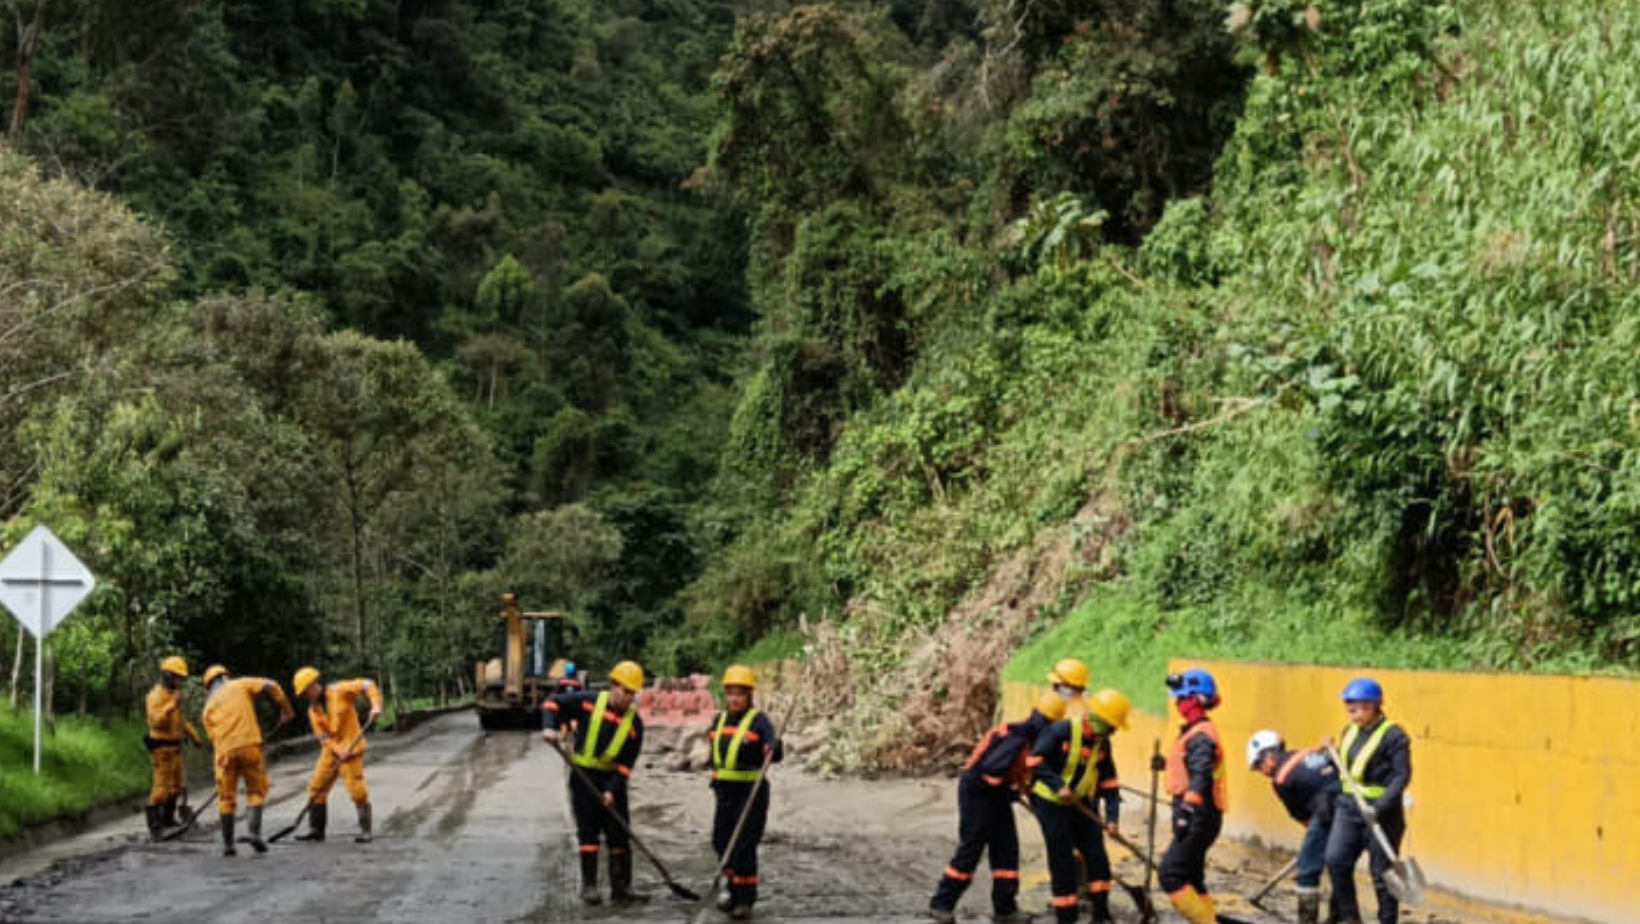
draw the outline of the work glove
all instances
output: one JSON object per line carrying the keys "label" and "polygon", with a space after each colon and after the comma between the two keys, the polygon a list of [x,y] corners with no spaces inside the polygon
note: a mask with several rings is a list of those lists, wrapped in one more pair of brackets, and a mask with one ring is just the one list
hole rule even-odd
{"label": "work glove", "polygon": [[1175,837],[1182,838],[1188,836],[1196,818],[1197,808],[1193,804],[1181,801],[1174,806],[1172,822],[1172,826]]}

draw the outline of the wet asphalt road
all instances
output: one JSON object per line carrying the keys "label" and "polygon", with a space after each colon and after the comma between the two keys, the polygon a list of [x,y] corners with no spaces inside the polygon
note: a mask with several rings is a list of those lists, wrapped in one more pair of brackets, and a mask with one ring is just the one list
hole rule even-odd
{"label": "wet asphalt road", "polygon": [[[405,736],[376,736],[366,770],[379,830],[374,844],[354,845],[354,812],[341,785],[333,792],[329,842],[317,845],[285,840],[260,857],[241,844],[238,858],[222,858],[213,808],[200,828],[179,842],[150,844],[137,813],[46,849],[0,863],[0,922],[75,924],[158,921],[192,924],[308,924],[632,921],[689,924],[695,905],[672,898],[654,867],[638,856],[636,882],[652,899],[636,907],[582,906],[562,761],[531,732],[482,733],[470,712],[435,719]],[[955,787],[952,779],[834,780],[779,767],[772,783],[773,808],[762,854],[763,895],[757,918],[770,924],[907,924],[918,920],[955,840]],[[712,877],[709,829],[712,802],[703,773],[667,771],[668,757],[656,751],[644,760],[633,782],[634,827],[679,883],[703,893]],[[1281,924],[1285,918],[1253,908],[1233,893],[1250,894],[1273,867],[1271,858],[1221,843],[1210,880],[1227,909],[1249,924]],[[274,767],[264,836],[290,823],[301,808],[312,757],[293,756]],[[1039,832],[1020,815],[1022,906],[1045,910],[1049,892]],[[1403,917],[1407,924],[1471,924],[1524,918],[1434,909]],[[958,911],[963,922],[987,922],[989,878],[983,868]],[[1112,846],[1118,877],[1142,883],[1143,868]],[[1139,924],[1139,914],[1120,890],[1112,901],[1119,924]],[[1266,903],[1279,914],[1288,914],[1292,898],[1282,888]],[[1157,891],[1161,924],[1179,923]],[[709,910],[695,924],[716,924],[727,919]]]}

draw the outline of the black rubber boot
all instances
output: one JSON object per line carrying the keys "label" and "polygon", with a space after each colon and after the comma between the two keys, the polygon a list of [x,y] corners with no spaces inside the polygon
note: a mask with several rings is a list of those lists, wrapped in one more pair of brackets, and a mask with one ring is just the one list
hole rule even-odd
{"label": "black rubber boot", "polygon": [[927,917],[937,924],[955,924],[956,918],[953,910],[951,910],[930,906],[927,912]]}
{"label": "black rubber boot", "polygon": [[1022,910],[1016,908],[1013,912],[993,914],[993,924],[1032,924],[1034,916]]}
{"label": "black rubber boot", "polygon": [[307,832],[296,836],[296,841],[315,842],[324,842],[326,837],[326,831],[328,815],[328,804],[320,803],[310,803],[307,816],[308,828]]}
{"label": "black rubber boot", "polygon": [[145,810],[145,818],[151,842],[156,842],[161,840],[163,833],[163,805],[146,805]]}
{"label": "black rubber boot", "polygon": [[648,901],[648,896],[642,893],[634,892],[632,888],[632,855],[628,852],[616,853],[612,851],[610,857],[611,901],[615,904],[634,904]]}
{"label": "black rubber boot", "polygon": [[1090,921],[1094,924],[1110,924],[1113,920],[1110,912],[1108,892],[1093,893],[1089,896],[1091,909]]}
{"label": "black rubber boot", "polygon": [[365,844],[373,842],[373,829],[372,806],[370,802],[356,804],[360,832],[354,839],[355,843]]}
{"label": "black rubber boot", "polygon": [[223,855],[230,857],[237,855],[234,836],[235,816],[231,815],[222,815],[221,820],[221,832],[224,845]]}
{"label": "black rubber boot", "polygon": [[248,844],[258,853],[267,853],[268,845],[261,839],[261,824],[264,808],[263,806],[250,806],[248,810],[246,831],[248,836],[242,840]]}
{"label": "black rubber boot", "polygon": [[162,803],[162,826],[173,828],[179,826],[176,812],[178,801],[178,797],[173,795]]}
{"label": "black rubber boot", "polygon": [[1297,918],[1298,924],[1319,924],[1319,918],[1320,896],[1319,892],[1302,892],[1297,895]]}
{"label": "black rubber boot", "polygon": [[582,884],[579,898],[582,902],[589,905],[596,905],[601,904],[602,898],[597,886],[598,856],[596,852],[582,852],[580,856],[581,878]]}

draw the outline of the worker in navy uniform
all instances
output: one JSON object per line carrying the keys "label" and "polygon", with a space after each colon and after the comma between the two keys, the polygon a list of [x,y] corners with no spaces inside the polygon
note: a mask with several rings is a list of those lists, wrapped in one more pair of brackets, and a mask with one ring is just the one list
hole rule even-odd
{"label": "worker in navy uniform", "polygon": [[1271,778],[1273,790],[1293,819],[1307,829],[1296,859],[1297,924],[1318,924],[1321,876],[1325,867],[1325,854],[1339,782],[1337,772],[1328,758],[1318,747],[1291,752],[1280,734],[1273,730],[1260,730],[1249,739],[1247,751],[1250,769]]}
{"label": "worker in navy uniform", "polygon": [[1030,918],[1018,909],[1019,873],[1019,842],[1012,806],[1028,786],[1030,774],[1028,758],[1037,736],[1052,723],[1065,717],[1067,701],[1055,692],[1039,693],[1032,713],[1021,722],[999,724],[988,731],[971,752],[958,783],[959,843],[944,872],[929,905],[928,916],[940,924],[954,924],[957,903],[972,881],[982,855],[988,852],[992,879],[993,921],[997,924],[1024,924]]}
{"label": "worker in navy uniform", "polygon": [[1166,678],[1174,705],[1184,723],[1166,760],[1165,789],[1172,798],[1173,839],[1157,867],[1160,883],[1176,910],[1191,924],[1216,924],[1216,908],[1205,881],[1208,851],[1219,835],[1227,807],[1226,767],[1221,738],[1208,713],[1221,703],[1214,678],[1206,670],[1192,669]]}
{"label": "worker in navy uniform", "polygon": [[729,847],[737,824],[750,799],[751,808],[731,854],[724,858],[727,892],[718,898],[718,907],[735,920],[751,919],[758,894],[758,848],[766,827],[770,798],[768,781],[759,782],[766,760],[781,761],[784,748],[769,717],[752,705],[757,683],[753,670],[739,664],[728,667],[722,680],[726,709],[717,715],[708,731],[712,766],[711,785],[716,801],[712,834],[714,852],[721,858]]}
{"label": "worker in navy uniform", "polygon": [[[1120,784],[1109,747],[1109,735],[1128,726],[1129,699],[1118,691],[1105,688],[1086,700],[1086,712],[1051,723],[1039,734],[1028,761],[1032,769],[1031,801],[1047,848],[1053,907],[1058,924],[1076,924],[1079,906],[1079,872],[1085,872],[1093,920],[1097,924],[1110,923],[1109,896],[1112,885],[1112,871],[1104,843],[1104,830],[1116,830],[1120,815]],[[1103,829],[1091,805],[1096,791],[1104,802]],[[1079,871],[1075,854],[1080,854],[1084,869]]]}
{"label": "worker in navy uniform", "polygon": [[1340,924],[1360,924],[1361,916],[1355,890],[1354,867],[1363,849],[1369,852],[1369,866],[1378,902],[1378,924],[1393,924],[1398,920],[1399,902],[1385,884],[1384,874],[1393,864],[1372,835],[1369,826],[1376,821],[1397,852],[1406,830],[1403,795],[1412,778],[1410,739],[1404,730],[1383,714],[1383,689],[1373,678],[1361,677],[1348,682],[1342,694],[1350,720],[1338,749],[1344,765],[1369,804],[1364,816],[1346,783],[1335,799],[1335,813],[1324,857],[1332,887],[1330,910],[1332,919]]}
{"label": "worker in navy uniform", "polygon": [[574,725],[577,743],[570,759],[594,785],[596,792],[581,779],[570,780],[571,803],[575,821],[582,882],[581,901],[594,905],[600,902],[597,880],[600,837],[607,846],[611,901],[619,905],[645,900],[646,896],[632,891],[632,860],[627,832],[609,813],[613,812],[623,820],[630,820],[627,785],[641,750],[643,723],[636,707],[636,697],[645,684],[643,670],[635,661],[621,661],[609,672],[610,688],[602,692],[586,691],[558,694],[543,704],[543,739],[557,745],[563,726]]}

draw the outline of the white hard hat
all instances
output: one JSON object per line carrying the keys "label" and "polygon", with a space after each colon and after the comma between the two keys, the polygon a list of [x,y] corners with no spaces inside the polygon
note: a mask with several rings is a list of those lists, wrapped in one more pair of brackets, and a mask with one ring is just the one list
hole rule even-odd
{"label": "white hard hat", "polygon": [[1279,733],[1273,730],[1266,729],[1255,732],[1248,741],[1247,754],[1249,768],[1256,768],[1260,757],[1266,750],[1283,748],[1284,743]]}

